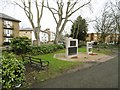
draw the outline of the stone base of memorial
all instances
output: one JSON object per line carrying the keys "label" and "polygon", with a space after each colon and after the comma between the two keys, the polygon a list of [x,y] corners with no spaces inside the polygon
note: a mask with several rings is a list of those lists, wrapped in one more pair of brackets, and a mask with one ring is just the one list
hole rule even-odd
{"label": "stone base of memorial", "polygon": [[96,53],[91,53],[88,55],[99,55]]}

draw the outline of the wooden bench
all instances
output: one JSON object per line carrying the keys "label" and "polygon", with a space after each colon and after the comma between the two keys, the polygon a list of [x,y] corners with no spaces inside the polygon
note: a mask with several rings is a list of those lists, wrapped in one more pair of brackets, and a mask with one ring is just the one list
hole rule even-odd
{"label": "wooden bench", "polygon": [[35,66],[43,70],[44,69],[48,69],[49,63],[49,61],[40,59],[41,58],[36,58],[32,56],[22,56],[23,61],[28,60],[28,63],[30,63],[30,65]]}

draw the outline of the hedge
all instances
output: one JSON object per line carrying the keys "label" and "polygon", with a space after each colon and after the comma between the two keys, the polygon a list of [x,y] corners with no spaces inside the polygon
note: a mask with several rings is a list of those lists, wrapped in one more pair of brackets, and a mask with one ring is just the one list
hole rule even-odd
{"label": "hedge", "polygon": [[30,54],[35,55],[45,54],[52,53],[60,49],[63,49],[65,47],[63,45],[51,44],[47,45],[43,45],[39,46],[31,46],[31,50],[32,50],[30,53]]}

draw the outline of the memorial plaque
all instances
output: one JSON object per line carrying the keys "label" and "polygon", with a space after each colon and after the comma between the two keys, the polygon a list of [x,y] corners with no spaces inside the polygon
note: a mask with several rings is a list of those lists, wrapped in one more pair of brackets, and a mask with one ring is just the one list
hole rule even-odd
{"label": "memorial plaque", "polygon": [[70,46],[76,46],[76,41],[70,41]]}
{"label": "memorial plaque", "polygon": [[77,53],[77,47],[69,47],[68,50],[68,56],[71,55],[76,55]]}
{"label": "memorial plaque", "polygon": [[92,43],[90,43],[89,42],[88,47],[92,47]]}
{"label": "memorial plaque", "polygon": [[91,52],[92,50],[92,48],[88,48],[88,52]]}

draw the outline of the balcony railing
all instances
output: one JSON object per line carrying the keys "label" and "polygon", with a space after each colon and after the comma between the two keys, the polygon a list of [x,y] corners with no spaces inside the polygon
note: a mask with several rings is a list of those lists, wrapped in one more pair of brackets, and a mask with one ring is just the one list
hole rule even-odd
{"label": "balcony railing", "polygon": [[3,23],[3,28],[6,29],[13,29],[13,24],[12,26],[8,25],[4,25]]}
{"label": "balcony railing", "polygon": [[10,35],[7,34],[3,34],[3,37],[12,37],[10,38],[14,37],[14,34],[10,34]]}

